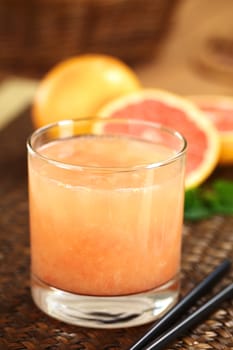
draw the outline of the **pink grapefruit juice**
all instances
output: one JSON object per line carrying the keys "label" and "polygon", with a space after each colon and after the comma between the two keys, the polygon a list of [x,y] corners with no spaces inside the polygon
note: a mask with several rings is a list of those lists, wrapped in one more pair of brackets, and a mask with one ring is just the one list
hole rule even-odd
{"label": "pink grapefruit juice", "polygon": [[113,296],[133,294],[154,289],[176,277],[179,272],[180,262],[184,191],[184,173],[183,158],[172,161],[163,166],[147,167],[146,165],[163,161],[174,156],[173,150],[164,146],[125,137],[95,136],[81,136],[50,142],[36,150],[44,157],[29,156],[29,180],[32,274],[45,283],[62,290],[82,295]]}

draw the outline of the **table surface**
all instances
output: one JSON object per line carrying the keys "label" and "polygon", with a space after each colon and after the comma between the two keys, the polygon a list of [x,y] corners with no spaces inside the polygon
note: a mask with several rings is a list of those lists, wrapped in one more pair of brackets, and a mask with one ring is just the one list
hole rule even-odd
{"label": "table surface", "polygon": [[[125,350],[148,329],[149,325],[127,329],[111,330],[96,330],[66,325],[45,315],[33,304],[30,294],[30,279],[29,274],[30,260],[26,160],[25,140],[32,130],[30,119],[30,109],[26,108],[18,114],[17,118],[11,120],[0,132],[0,267],[0,349],[26,350],[54,349],[97,350]],[[182,34],[187,23],[187,14],[192,12],[193,1],[187,1],[180,13],[181,19],[172,32],[171,38],[164,47],[160,56],[148,63],[135,68],[145,86],[164,88],[182,94],[205,93],[217,93],[233,95],[233,84],[227,80],[201,74],[192,64],[189,56],[182,51],[186,39]],[[217,216],[210,219],[192,223],[185,223],[183,231],[184,238],[182,260],[181,283],[181,297],[193,287],[220,262],[227,257],[233,260],[233,217],[225,217]],[[187,332],[167,349],[193,350],[208,349],[228,350],[233,349],[233,301],[227,301],[220,308],[199,326]],[[217,177],[233,179],[233,167],[217,168],[213,176]],[[233,270],[224,278],[215,291],[233,280]],[[29,93],[34,89],[36,83],[32,82],[32,88]],[[20,111],[24,105],[20,104]]]}

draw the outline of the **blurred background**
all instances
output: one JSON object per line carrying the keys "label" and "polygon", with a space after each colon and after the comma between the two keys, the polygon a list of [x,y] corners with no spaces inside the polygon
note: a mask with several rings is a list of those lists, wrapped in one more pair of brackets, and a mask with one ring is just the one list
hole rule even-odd
{"label": "blurred background", "polygon": [[2,66],[20,72],[24,71],[37,75],[44,72],[56,63],[68,57],[88,52],[95,52],[109,54],[118,57],[130,64],[150,59],[155,52],[162,38],[166,36],[169,30],[170,21],[178,5],[178,0],[46,0],[1,0],[0,11],[0,38],[1,46],[0,61]]}
{"label": "blurred background", "polygon": [[[26,101],[32,96],[38,80],[58,62],[68,57],[85,53],[104,53],[118,57],[133,67],[145,86],[163,88],[182,94],[212,93],[233,95],[233,1],[227,0],[20,0],[1,0],[0,5],[0,77],[3,82],[0,87],[8,88],[0,98],[1,107],[5,104],[6,108],[14,108],[8,102],[12,97],[12,93]],[[15,78],[12,92],[9,92],[9,84],[6,85],[6,79]]]}

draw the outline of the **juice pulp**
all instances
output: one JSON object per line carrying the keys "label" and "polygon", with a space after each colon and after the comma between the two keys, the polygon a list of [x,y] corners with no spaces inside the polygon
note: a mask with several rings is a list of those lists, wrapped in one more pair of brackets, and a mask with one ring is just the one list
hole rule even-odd
{"label": "juice pulp", "polygon": [[[32,262],[32,273],[45,283],[60,289],[78,294],[111,296],[124,295],[151,290],[169,281],[179,273],[183,211],[183,189],[184,173],[181,158],[157,168],[145,168],[140,165],[161,161],[173,156],[173,151],[163,146],[124,137],[90,136],[82,136],[50,142],[37,151],[46,157],[65,163],[77,165],[69,168],[60,163],[53,164],[30,154],[29,165],[30,214]],[[133,169],[125,171],[125,167],[140,166]]]}

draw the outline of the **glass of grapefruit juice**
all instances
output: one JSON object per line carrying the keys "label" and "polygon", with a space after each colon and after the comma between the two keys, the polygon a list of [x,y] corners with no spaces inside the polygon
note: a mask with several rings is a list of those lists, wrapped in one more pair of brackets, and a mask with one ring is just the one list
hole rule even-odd
{"label": "glass of grapefruit juice", "polygon": [[90,327],[113,328],[135,326],[149,322],[159,317],[175,303],[178,297],[183,215],[186,140],[177,132],[167,129],[160,125],[142,120],[92,118],[84,120],[68,120],[49,125],[34,132],[30,137],[27,144],[28,152],[31,251],[31,284],[32,296],[36,305],[47,314],[68,323]]}

